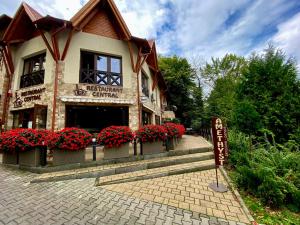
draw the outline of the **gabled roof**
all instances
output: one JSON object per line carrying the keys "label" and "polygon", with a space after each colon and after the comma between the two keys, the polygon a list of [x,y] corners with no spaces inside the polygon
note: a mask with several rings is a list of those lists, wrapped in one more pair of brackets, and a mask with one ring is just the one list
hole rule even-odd
{"label": "gabled roof", "polygon": [[[23,2],[20,6],[4,34],[3,39],[6,42],[22,39],[27,39],[35,29],[33,22],[37,21],[37,20],[42,18],[42,15],[35,10],[27,4]],[[20,23],[21,23],[23,28],[22,30],[18,29],[18,30],[14,28]]]}
{"label": "gabled roof", "polygon": [[35,21],[34,23],[37,24],[38,28],[49,31],[49,30],[65,26],[66,28],[70,28],[72,27],[72,23],[69,21],[62,19],[61,19],[48,15],[46,16],[41,18]]}
{"label": "gabled roof", "polygon": [[123,33],[126,40],[130,40],[131,38],[131,34],[125,22],[115,4],[112,0],[90,0],[87,4],[82,7],[71,19],[73,26],[79,30],[81,30],[85,24],[85,20],[87,19],[91,20],[93,18],[89,15],[93,15],[93,11],[97,10],[97,7],[107,7],[110,9],[113,16],[115,18],[118,25]]}
{"label": "gabled roof", "polygon": [[34,22],[37,20],[42,18],[43,16],[38,12],[26,3],[24,1],[21,6],[23,6],[27,14],[33,23]]}
{"label": "gabled roof", "polygon": [[0,16],[0,41],[1,41],[5,32],[5,31],[9,25],[12,20],[13,19],[5,14],[4,14]]}

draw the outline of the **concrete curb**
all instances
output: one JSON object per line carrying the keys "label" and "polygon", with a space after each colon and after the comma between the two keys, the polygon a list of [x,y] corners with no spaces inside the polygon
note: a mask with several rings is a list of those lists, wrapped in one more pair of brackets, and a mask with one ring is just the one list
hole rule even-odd
{"label": "concrete curb", "polygon": [[255,220],[250,213],[250,212],[244,202],[238,191],[235,188],[233,183],[227,174],[227,173],[223,167],[221,167],[219,168],[226,181],[229,185],[229,187],[236,197],[242,208],[245,214],[248,218],[251,223],[253,224],[257,224]]}
{"label": "concrete curb", "polygon": [[84,168],[93,167],[111,164],[123,163],[128,162],[132,162],[144,160],[155,158],[167,157],[172,156],[178,156],[197,153],[211,152],[213,148],[209,147],[203,147],[199,148],[195,148],[186,150],[181,149],[168,151],[169,152],[164,152],[155,154],[143,155],[138,155],[136,156],[132,155],[128,157],[124,158],[106,160],[90,161],[82,163],[78,163],[58,166],[35,167],[16,166],[18,167],[16,168],[34,173],[40,174],[47,173],[62,171],[69,170]]}
{"label": "concrete curb", "polygon": [[[151,162],[147,162],[143,164],[137,165],[132,165],[124,166],[113,168],[109,168],[101,170],[100,169],[98,170],[80,173],[76,173],[76,172],[73,173],[60,176],[56,176],[44,178],[37,178],[31,181],[31,183],[49,182],[67,180],[73,179],[92,178],[97,178],[97,177],[113,175],[132,172],[155,168],[164,167],[175,165],[177,165],[199,161],[203,161],[213,159],[213,154],[209,155],[203,155],[195,157],[179,159],[170,159],[170,161],[167,157],[165,161]],[[199,152],[202,153],[206,153],[204,152]]]}

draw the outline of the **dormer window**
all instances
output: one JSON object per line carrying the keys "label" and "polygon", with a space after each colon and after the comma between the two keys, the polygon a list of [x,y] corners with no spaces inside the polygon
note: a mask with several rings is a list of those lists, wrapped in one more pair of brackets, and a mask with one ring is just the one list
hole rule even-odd
{"label": "dormer window", "polygon": [[96,54],[87,52],[81,52],[81,66],[80,79],[80,83],[89,83],[102,85],[121,86],[123,85],[122,74],[122,62],[121,58],[112,56]]}
{"label": "dormer window", "polygon": [[20,83],[20,88],[24,88],[36,85],[43,84],[44,82],[45,64],[46,52],[42,54],[38,55],[24,60],[24,65]]}

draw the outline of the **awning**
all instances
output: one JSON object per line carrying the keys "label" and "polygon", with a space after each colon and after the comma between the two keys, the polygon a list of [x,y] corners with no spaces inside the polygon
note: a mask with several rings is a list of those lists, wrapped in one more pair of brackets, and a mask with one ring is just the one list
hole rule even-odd
{"label": "awning", "polygon": [[66,102],[83,103],[98,103],[115,104],[121,104],[132,105],[134,104],[134,100],[122,99],[108,99],[94,98],[78,96],[61,96],[60,99],[62,102]]}

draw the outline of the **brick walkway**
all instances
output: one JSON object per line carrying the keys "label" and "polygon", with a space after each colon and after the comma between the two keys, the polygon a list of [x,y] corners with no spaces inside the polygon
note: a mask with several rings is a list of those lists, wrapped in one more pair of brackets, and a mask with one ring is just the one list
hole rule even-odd
{"label": "brick walkway", "polygon": [[108,190],[111,187],[115,187],[115,185],[104,187],[94,187],[95,179],[86,179],[48,183],[43,183],[31,184],[30,181],[36,175],[10,169],[0,166],[0,224],[26,224],[30,225],[47,224],[70,224],[74,225],[79,224],[134,224],[200,224],[205,225],[209,224],[220,225],[230,224],[235,225],[240,223],[226,221],[215,217],[203,215],[196,211],[188,210],[144,199],[140,197],[133,197],[126,194]]}
{"label": "brick walkway", "polygon": [[[210,183],[215,181],[215,170],[207,170],[209,171],[204,171],[171,176],[127,183],[120,184],[116,184],[105,186],[105,189],[126,194],[130,196],[152,201],[172,206],[183,209],[189,210],[203,214],[240,222],[249,223],[248,219],[242,210],[240,205],[236,199],[232,192],[220,193],[213,192],[208,186]],[[220,180],[223,184],[227,184],[222,175],[219,175]],[[114,175],[118,177],[123,175]]]}

